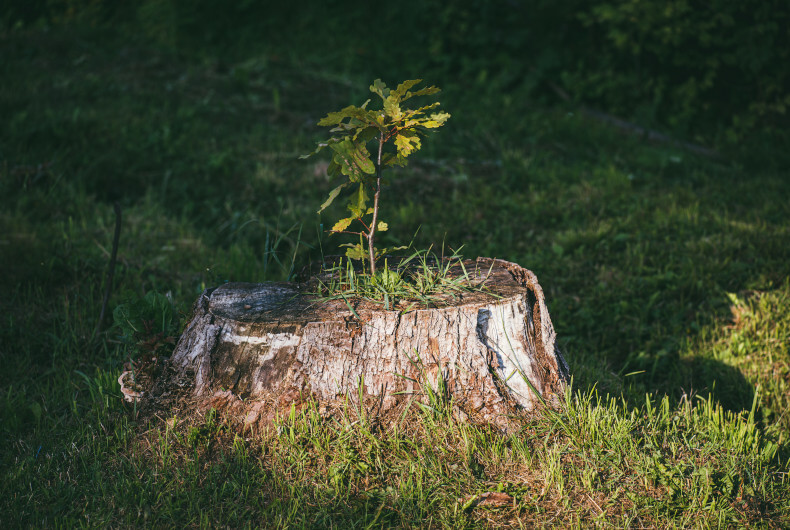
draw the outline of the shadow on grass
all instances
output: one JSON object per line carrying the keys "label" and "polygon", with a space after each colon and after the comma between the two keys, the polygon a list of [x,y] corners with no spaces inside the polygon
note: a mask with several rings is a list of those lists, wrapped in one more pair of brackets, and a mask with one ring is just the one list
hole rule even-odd
{"label": "shadow on grass", "polygon": [[690,395],[706,398],[709,394],[726,409],[735,412],[750,410],[755,396],[755,389],[753,384],[746,379],[741,371],[720,361],[706,358],[691,358],[680,361],[677,370],[679,374],[676,379],[684,391]]}

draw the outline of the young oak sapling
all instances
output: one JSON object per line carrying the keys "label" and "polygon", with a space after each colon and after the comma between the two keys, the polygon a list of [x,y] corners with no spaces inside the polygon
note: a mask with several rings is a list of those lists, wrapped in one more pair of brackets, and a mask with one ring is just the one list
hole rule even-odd
{"label": "young oak sapling", "polygon": [[[371,278],[376,275],[376,259],[392,249],[376,249],[375,244],[376,233],[386,231],[388,227],[387,223],[379,219],[379,209],[383,168],[396,165],[405,167],[409,156],[421,148],[421,136],[426,136],[429,131],[442,126],[451,115],[445,112],[426,113],[440,105],[438,101],[412,110],[402,105],[412,97],[432,95],[441,92],[439,88],[432,86],[412,91],[423,80],[419,79],[403,81],[392,91],[378,78],[369,89],[382,99],[382,108],[377,110],[368,109],[369,99],[360,107],[349,106],[337,112],[332,112],[319,121],[317,125],[333,127],[329,132],[333,134],[327,141],[319,143],[315,152],[300,158],[307,158],[327,147],[332,150],[332,159],[326,171],[330,177],[344,176],[348,179],[332,190],[318,211],[320,213],[330,205],[345,188],[352,188],[347,205],[349,216],[341,219],[334,224],[329,233],[354,234],[360,238],[358,243],[346,243],[346,255],[349,259],[368,260]],[[355,222],[359,231],[349,230]],[[372,143],[374,147],[372,154],[367,147]],[[387,149],[391,144],[395,148]],[[371,195],[373,199],[369,206]]]}

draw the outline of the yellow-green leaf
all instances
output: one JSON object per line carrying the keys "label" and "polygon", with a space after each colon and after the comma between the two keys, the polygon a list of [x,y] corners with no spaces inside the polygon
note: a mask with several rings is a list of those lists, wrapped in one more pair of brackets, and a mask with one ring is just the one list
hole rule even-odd
{"label": "yellow-green leaf", "polygon": [[361,182],[358,188],[357,201],[356,209],[361,213],[358,217],[362,216],[361,212],[365,211],[367,208],[367,203],[368,197],[365,191],[364,185]]}
{"label": "yellow-green leaf", "polygon": [[352,105],[345,108],[339,111],[330,113],[319,121],[318,124],[320,126],[328,126],[337,125],[345,119],[350,117],[350,112],[357,107]]}
{"label": "yellow-green leaf", "polygon": [[400,100],[406,96],[409,89],[423,81],[420,79],[415,79],[413,80],[407,80],[399,84],[394,93],[397,97]]}
{"label": "yellow-green leaf", "polygon": [[433,103],[416,109],[410,110],[406,113],[408,118],[416,117],[420,115],[425,113],[425,111],[438,107],[440,104],[438,101]]}
{"label": "yellow-green leaf", "polygon": [[445,112],[437,113],[430,115],[428,119],[419,124],[427,128],[436,128],[441,126],[450,118],[450,114]]}
{"label": "yellow-green leaf", "polygon": [[380,79],[376,79],[370,87],[370,91],[379,95],[382,99],[386,99],[389,95],[390,91],[386,86],[386,84]]}
{"label": "yellow-green leaf", "polygon": [[388,230],[388,225],[386,222],[380,221],[379,221],[377,226],[377,230],[382,232]]}
{"label": "yellow-green leaf", "polygon": [[404,100],[408,98],[413,97],[425,95],[431,95],[440,92],[440,89],[434,86],[431,86],[426,88],[421,89],[414,92],[408,92],[404,98]]}
{"label": "yellow-green leaf", "polygon": [[337,187],[332,190],[329,195],[327,199],[321,206],[317,213],[320,213],[330,205],[338,195],[343,188],[348,184],[344,183]]}
{"label": "yellow-green leaf", "polygon": [[398,103],[398,99],[391,96],[384,101],[383,107],[386,114],[388,116],[394,121],[398,121],[402,118],[403,114]]}
{"label": "yellow-green leaf", "polygon": [[[352,105],[345,108],[340,111],[330,113],[318,122],[318,126],[339,126],[332,130],[338,132],[357,128],[361,124],[366,124],[370,125],[375,123],[375,113],[364,108],[367,103],[361,108]],[[342,123],[346,119],[351,120],[347,123]]]}
{"label": "yellow-green leaf", "polygon": [[361,245],[357,243],[358,244],[348,244],[340,245],[348,247],[346,251],[346,256],[350,259],[363,259],[367,257],[367,254],[364,249]]}
{"label": "yellow-green leaf", "polygon": [[337,232],[346,230],[350,225],[354,218],[344,218],[335,223],[335,224],[330,231]]}
{"label": "yellow-green leaf", "polygon": [[399,246],[397,247],[384,248],[382,249],[374,248],[376,257],[382,256],[390,253],[396,251],[404,250],[408,248],[407,246]]}
{"label": "yellow-green leaf", "polygon": [[409,130],[399,133],[395,139],[395,143],[398,150],[398,154],[404,157],[407,157],[415,151],[420,149],[421,145],[420,139],[414,131]]}

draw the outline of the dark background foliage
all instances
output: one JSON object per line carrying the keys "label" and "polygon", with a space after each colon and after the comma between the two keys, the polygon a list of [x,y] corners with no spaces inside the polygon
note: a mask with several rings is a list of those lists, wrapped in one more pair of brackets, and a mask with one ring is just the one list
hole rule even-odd
{"label": "dark background foliage", "polygon": [[663,1],[495,0],[488,2],[405,0],[396,4],[337,1],[265,2],[243,1],[226,3],[209,0],[147,0],[140,2],[114,2],[99,0],[11,0],[0,13],[0,20],[7,29],[59,23],[76,20],[97,26],[109,25],[126,31],[128,36],[142,35],[180,53],[201,55],[230,63],[267,49],[316,50],[318,55],[331,54],[342,56],[349,69],[382,72],[400,80],[420,71],[443,86],[482,90],[493,98],[504,94],[550,104],[562,102],[560,91],[574,103],[581,103],[683,138],[726,149],[748,144],[753,159],[760,159],[752,147],[786,141],[790,103],[790,6],[783,0],[714,1],[676,0]]}

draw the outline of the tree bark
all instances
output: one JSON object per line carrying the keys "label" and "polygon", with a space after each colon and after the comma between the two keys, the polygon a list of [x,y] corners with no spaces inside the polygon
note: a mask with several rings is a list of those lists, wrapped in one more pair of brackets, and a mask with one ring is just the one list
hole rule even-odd
{"label": "tree bark", "polygon": [[557,346],[555,334],[540,285],[532,272],[510,262],[482,258],[466,262],[466,268],[487,290],[466,291],[442,307],[403,311],[387,310],[366,301],[318,301],[302,283],[231,283],[203,292],[193,306],[193,313],[167,366],[143,397],[127,372],[120,380],[127,398],[155,402],[177,393],[193,405],[223,409],[249,424],[269,421],[276,415],[314,400],[324,412],[349,401],[382,419],[414,399],[428,403],[431,393],[441,395],[462,417],[506,427],[512,415],[532,411],[542,403],[555,403],[569,377],[568,367]]}

